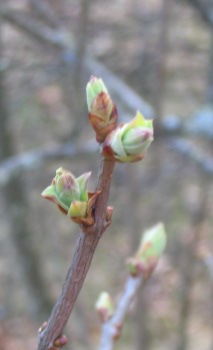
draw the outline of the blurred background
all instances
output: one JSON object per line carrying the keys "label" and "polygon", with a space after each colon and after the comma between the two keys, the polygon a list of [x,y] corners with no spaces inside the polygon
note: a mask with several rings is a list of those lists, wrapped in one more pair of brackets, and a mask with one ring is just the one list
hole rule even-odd
{"label": "blurred background", "polygon": [[41,198],[40,194],[53,178],[56,169],[62,166],[77,175],[92,170],[93,174],[89,189],[94,190],[97,171],[97,147],[94,141],[94,134],[88,123],[85,93],[85,85],[92,73],[103,78],[116,104],[121,120],[130,120],[138,109],[148,118],[155,118],[155,140],[143,161],[132,165],[116,165],[109,204],[114,206],[113,223],[101,239],[85,283],[66,330],[70,341],[66,349],[96,349],[99,343],[100,323],[93,307],[100,292],[106,289],[117,301],[127,278],[126,260],[136,250],[142,231],[160,221],[164,221],[168,235],[167,250],[152,278],[141,291],[131,308],[116,349],[153,350],[213,350],[213,185],[213,0],[207,0],[82,0],[0,0],[0,244],[0,349],[7,350],[36,349],[38,327],[46,320],[59,293],[71,259],[79,227],[56,211],[55,207]]}

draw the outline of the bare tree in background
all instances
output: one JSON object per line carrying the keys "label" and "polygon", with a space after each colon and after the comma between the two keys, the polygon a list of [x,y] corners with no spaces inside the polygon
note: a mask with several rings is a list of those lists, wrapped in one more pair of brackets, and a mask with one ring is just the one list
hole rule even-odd
{"label": "bare tree in background", "polygon": [[[28,203],[25,183],[23,177],[15,176],[6,184],[2,190],[3,201],[5,209],[5,220],[7,221],[10,231],[11,237],[14,243],[14,246],[17,252],[17,259],[21,262],[21,266],[24,278],[26,282],[32,305],[34,304],[33,308],[39,318],[43,317],[49,310],[51,306],[51,301],[41,272],[42,270],[39,262],[39,258],[34,247],[32,239],[32,232],[27,221],[28,217]],[[0,160],[2,161],[15,154],[16,147],[10,125],[10,118],[5,83],[5,71],[3,68],[0,72],[0,116]],[[3,63],[3,50],[1,36],[2,34],[0,22],[0,59]]]}

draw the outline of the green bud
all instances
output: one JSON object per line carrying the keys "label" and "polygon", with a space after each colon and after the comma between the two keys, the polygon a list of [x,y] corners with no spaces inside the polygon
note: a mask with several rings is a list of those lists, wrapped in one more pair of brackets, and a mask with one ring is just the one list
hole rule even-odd
{"label": "green bud", "polygon": [[90,80],[86,87],[86,92],[88,111],[91,113],[93,113],[94,103],[94,101],[97,96],[102,93],[106,93],[108,96],[108,91],[102,79],[98,78],[94,77],[96,76],[91,76]]}
{"label": "green bud", "polygon": [[143,159],[145,155],[148,148],[153,140],[153,125],[151,120],[146,120],[140,112],[137,113],[134,119],[128,123],[122,124],[110,133],[106,139],[103,145],[103,155],[108,159],[113,159],[120,162],[134,162]]}
{"label": "green bud", "polygon": [[140,245],[138,250],[134,256],[128,260],[128,269],[130,273],[134,276],[136,276],[141,273],[145,278],[149,277],[156,267],[165,249],[166,245],[166,235],[164,225],[160,223],[146,231],[142,237]]}
{"label": "green bud", "polygon": [[102,292],[99,296],[99,297],[95,305],[96,310],[97,310],[99,315],[102,322],[106,322],[108,320],[113,316],[114,312],[114,306],[112,302],[111,296],[106,292]]}
{"label": "green bud", "polygon": [[87,102],[89,114],[89,121],[96,133],[96,138],[99,143],[103,142],[107,135],[116,127],[117,123],[117,113],[116,108],[114,104],[102,79],[97,78],[92,76],[86,88]]}
{"label": "green bud", "polygon": [[87,190],[87,184],[91,174],[90,172],[84,174],[77,178],[71,173],[61,168],[56,171],[56,175],[52,181],[51,185],[46,188],[42,193],[42,196],[56,204],[61,211],[65,214],[68,214],[69,217],[73,219],[77,218],[79,223],[82,221],[78,219],[87,217],[87,212],[88,202],[91,201],[91,197],[93,197],[93,194],[89,194]]}
{"label": "green bud", "polygon": [[77,201],[73,201],[70,206],[68,213],[68,215],[70,218],[75,217],[77,218],[82,217],[86,217],[87,211],[87,202]]}
{"label": "green bud", "polygon": [[60,168],[56,171],[56,175],[54,183],[54,189],[57,196],[60,202],[60,203],[64,208],[64,209],[68,210],[72,201],[80,199],[80,189],[77,180],[72,173],[69,172],[61,168]]}

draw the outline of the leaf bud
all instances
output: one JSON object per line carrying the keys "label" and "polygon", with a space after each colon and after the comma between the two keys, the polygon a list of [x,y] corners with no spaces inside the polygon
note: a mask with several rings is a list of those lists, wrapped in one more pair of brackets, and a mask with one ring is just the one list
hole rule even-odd
{"label": "leaf bud", "polygon": [[101,320],[103,323],[110,319],[113,316],[114,312],[114,308],[111,297],[108,292],[102,292],[99,296],[97,301],[95,305],[96,310],[97,310]]}
{"label": "leaf bud", "polygon": [[106,136],[114,129],[116,128],[117,122],[117,111],[115,106],[102,79],[92,76],[86,88],[87,102],[88,109],[89,113],[89,121],[96,133],[96,140],[101,143],[105,140]]}
{"label": "leaf bud", "polygon": [[89,179],[91,175],[91,172],[86,173],[76,178],[72,173],[62,168],[60,168],[56,171],[56,175],[52,181],[51,185],[46,188],[42,193],[42,196],[56,204],[60,211],[65,214],[69,216],[73,221],[80,223],[88,224],[92,224],[92,212],[91,208],[97,196],[97,193],[89,193],[87,190],[87,184]]}
{"label": "leaf bud", "polygon": [[130,274],[134,276],[141,274],[146,278],[150,276],[156,267],[165,249],[166,245],[166,235],[164,226],[161,222],[150,229],[147,230],[142,237],[140,245],[136,254],[132,257],[128,259],[127,263]]}
{"label": "leaf bud", "polygon": [[152,120],[146,120],[140,112],[137,113],[134,119],[128,123],[121,124],[114,130],[108,135],[103,145],[102,153],[105,158],[113,160],[120,162],[135,162],[143,159],[145,155],[148,148],[153,140],[153,127]]}

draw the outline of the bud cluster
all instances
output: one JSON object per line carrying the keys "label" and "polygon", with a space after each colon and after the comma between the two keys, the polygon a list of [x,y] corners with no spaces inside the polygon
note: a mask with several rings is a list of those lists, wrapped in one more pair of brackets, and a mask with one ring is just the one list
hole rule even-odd
{"label": "bud cluster", "polygon": [[[96,133],[96,140],[102,144],[102,156],[107,160],[119,162],[135,162],[143,159],[149,146],[153,140],[153,126],[151,120],[146,120],[140,112],[137,112],[135,117],[128,123],[122,123],[117,126],[117,121],[118,117],[116,107],[110,96],[106,87],[102,79],[92,76],[86,87],[87,102],[89,114],[89,121]],[[94,223],[94,210],[96,199],[100,192],[91,193],[87,191],[87,184],[91,174],[90,172],[84,174],[77,178],[71,173],[61,168],[56,171],[56,175],[52,181],[51,185],[46,188],[42,193],[43,197],[53,202],[61,212],[67,215],[74,221],[80,224],[91,225]],[[112,208],[108,207],[106,211],[106,225],[110,224],[112,213]]]}
{"label": "bud cluster", "polygon": [[110,96],[105,85],[101,79],[92,76],[86,88],[88,109],[89,111],[89,120],[96,133],[96,138],[98,142],[103,143],[103,149],[102,154],[106,159],[121,162],[133,162],[141,160],[144,156],[149,146],[153,140],[153,126],[151,120],[146,120],[140,112],[137,112],[136,116],[128,123],[122,123],[117,126],[117,109]]}

